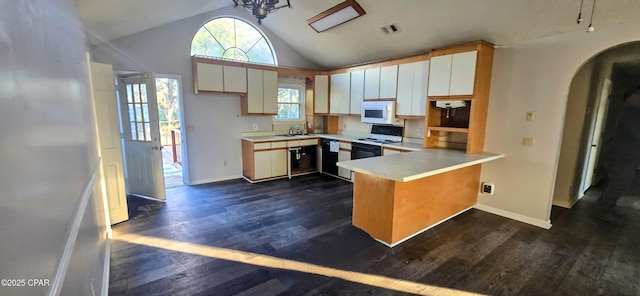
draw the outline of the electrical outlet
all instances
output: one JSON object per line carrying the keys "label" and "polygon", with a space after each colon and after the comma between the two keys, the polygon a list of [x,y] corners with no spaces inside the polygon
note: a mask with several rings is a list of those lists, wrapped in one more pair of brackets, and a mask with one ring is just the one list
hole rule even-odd
{"label": "electrical outlet", "polygon": [[530,147],[534,145],[534,138],[530,137],[524,137],[522,143],[523,147],[524,146]]}
{"label": "electrical outlet", "polygon": [[346,129],[347,128],[347,124],[345,122],[343,125],[343,129]]}
{"label": "electrical outlet", "polygon": [[418,128],[416,132],[416,134],[418,137],[422,137],[423,135],[423,130],[422,128]]}
{"label": "electrical outlet", "polygon": [[223,162],[224,167],[225,165],[225,168],[228,164],[226,160]]}
{"label": "electrical outlet", "polygon": [[252,126],[253,130],[256,131],[258,130],[258,124],[255,124],[255,122]]}
{"label": "electrical outlet", "polygon": [[495,185],[491,183],[487,183],[483,182],[481,185],[481,190],[479,191],[483,194],[487,194],[492,195],[495,193]]}
{"label": "electrical outlet", "polygon": [[530,112],[526,112],[526,121],[533,121],[534,119],[535,112],[533,111],[528,111]]}

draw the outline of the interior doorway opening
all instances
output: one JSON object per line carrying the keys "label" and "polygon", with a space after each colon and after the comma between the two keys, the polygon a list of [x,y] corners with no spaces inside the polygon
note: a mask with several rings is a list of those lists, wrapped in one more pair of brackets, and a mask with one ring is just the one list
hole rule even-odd
{"label": "interior doorway opening", "polygon": [[183,150],[183,138],[181,128],[182,117],[181,106],[181,82],[179,76],[156,74],[156,85],[159,123],[162,151],[164,184],[166,189],[185,185],[184,173]]}

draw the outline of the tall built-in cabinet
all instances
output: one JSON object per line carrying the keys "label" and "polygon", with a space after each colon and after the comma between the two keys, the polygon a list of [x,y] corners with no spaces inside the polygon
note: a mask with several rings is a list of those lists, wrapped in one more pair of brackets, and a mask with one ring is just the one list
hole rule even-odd
{"label": "tall built-in cabinet", "polygon": [[[431,53],[425,127],[427,135],[424,139],[424,147],[431,148],[441,147],[446,148],[455,148],[454,143],[449,143],[447,139],[456,138],[466,138],[465,150],[469,154],[483,152],[493,57],[493,46],[485,42],[476,42],[471,44],[435,50]],[[444,108],[447,104],[455,106],[455,108]]]}

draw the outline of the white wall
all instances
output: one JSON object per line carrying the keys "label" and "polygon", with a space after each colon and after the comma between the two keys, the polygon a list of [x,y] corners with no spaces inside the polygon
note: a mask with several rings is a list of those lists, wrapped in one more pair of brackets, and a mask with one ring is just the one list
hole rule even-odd
{"label": "white wall", "polygon": [[[94,182],[98,166],[94,121],[87,80],[86,38],[78,23],[74,0],[51,0],[47,1],[2,1],[0,12],[0,138],[2,142],[0,146],[0,188],[2,192],[0,202],[0,279],[41,279],[50,281],[48,286],[39,286],[13,287],[0,286],[0,295],[55,295],[61,291],[73,291],[77,295],[90,295],[92,281],[98,294],[101,290],[107,238],[103,204],[99,189],[99,182]],[[82,261],[74,261],[70,266],[70,259],[82,257]]]}
{"label": "white wall", "polygon": [[[622,24],[612,27],[600,27],[594,33],[588,34],[582,30],[557,36],[519,43],[508,47],[497,48],[495,52],[485,145],[485,151],[504,153],[506,158],[483,165],[481,181],[496,183],[496,194],[491,196],[480,195],[479,208],[510,217],[543,227],[550,227],[550,215],[556,171],[559,155],[569,86],[577,70],[594,55],[612,46],[631,41],[640,40],[640,32],[635,24]],[[534,147],[525,147],[521,145],[523,137],[535,137]],[[532,122],[525,121],[526,111],[536,111],[536,119]]]}
{"label": "white wall", "polygon": [[[126,37],[93,48],[93,57],[95,61],[114,65],[114,70],[147,71],[159,73],[181,75],[182,79],[185,121],[187,128],[186,134],[189,174],[192,184],[203,183],[241,177],[242,172],[241,151],[241,132],[252,131],[252,124],[258,124],[259,131],[270,131],[272,127],[271,116],[240,116],[240,98],[236,95],[226,95],[194,94],[190,53],[192,38],[199,28],[210,19],[220,16],[237,16],[251,22],[254,20],[245,18],[246,14],[231,6],[192,17]],[[275,49],[279,65],[306,68],[318,67],[299,54],[264,27],[256,24],[271,42]],[[226,160],[228,166],[223,166]]]}

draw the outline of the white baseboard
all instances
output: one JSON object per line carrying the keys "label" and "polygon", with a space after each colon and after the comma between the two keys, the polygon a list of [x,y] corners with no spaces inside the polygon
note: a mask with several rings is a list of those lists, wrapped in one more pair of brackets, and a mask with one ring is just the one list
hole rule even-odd
{"label": "white baseboard", "polygon": [[198,185],[203,184],[230,180],[235,179],[239,179],[243,177],[242,175],[233,175],[231,176],[227,176],[215,178],[202,179],[196,180],[191,180],[191,181],[188,185]]}
{"label": "white baseboard", "polygon": [[550,220],[545,221],[543,220],[536,219],[518,214],[499,209],[492,207],[480,204],[475,204],[474,208],[479,210],[494,214],[511,219],[543,228],[546,229],[550,229],[552,225]]}

